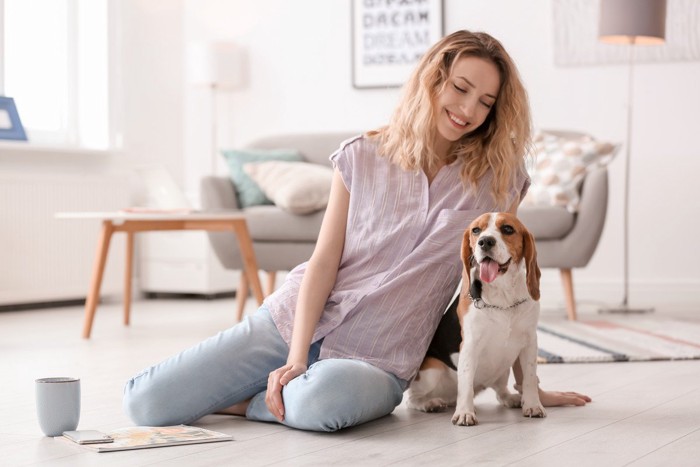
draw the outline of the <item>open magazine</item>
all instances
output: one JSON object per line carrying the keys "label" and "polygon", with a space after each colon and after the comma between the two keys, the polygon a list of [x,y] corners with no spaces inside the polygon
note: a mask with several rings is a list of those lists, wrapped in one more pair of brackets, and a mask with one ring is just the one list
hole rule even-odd
{"label": "open magazine", "polygon": [[105,452],[140,449],[202,443],[229,441],[233,440],[232,436],[198,427],[179,425],[178,426],[156,427],[138,426],[119,429],[106,433],[114,439],[113,443],[85,444],[79,445],[89,450],[99,452]]}

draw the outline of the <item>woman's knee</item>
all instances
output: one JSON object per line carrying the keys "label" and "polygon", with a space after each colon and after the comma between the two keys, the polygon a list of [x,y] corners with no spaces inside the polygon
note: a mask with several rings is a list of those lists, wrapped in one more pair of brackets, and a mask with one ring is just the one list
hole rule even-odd
{"label": "woman's knee", "polygon": [[167,401],[164,397],[163,391],[159,390],[156,385],[150,384],[146,381],[147,377],[144,373],[129,380],[124,388],[123,405],[124,410],[129,417],[135,424],[145,426],[164,426],[183,423],[187,421],[178,419],[172,408],[167,407]]}
{"label": "woman's knee", "polygon": [[285,415],[286,423],[296,428],[317,431],[334,431],[369,421],[391,413],[401,401],[403,389],[394,377],[366,363],[353,360],[322,360],[313,365],[307,373],[290,382],[284,390]]}

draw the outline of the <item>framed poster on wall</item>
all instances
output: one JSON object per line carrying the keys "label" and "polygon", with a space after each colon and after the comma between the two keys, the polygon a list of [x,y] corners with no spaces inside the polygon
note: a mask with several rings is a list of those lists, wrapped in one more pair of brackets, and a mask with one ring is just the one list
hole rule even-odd
{"label": "framed poster on wall", "polygon": [[355,88],[399,87],[404,83],[423,54],[443,36],[443,0],[351,0],[352,10],[352,81]]}

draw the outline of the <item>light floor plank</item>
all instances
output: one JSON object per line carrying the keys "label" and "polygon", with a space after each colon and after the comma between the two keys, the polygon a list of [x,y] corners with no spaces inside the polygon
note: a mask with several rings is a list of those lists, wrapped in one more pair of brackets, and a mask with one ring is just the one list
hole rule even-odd
{"label": "light floor plank", "polygon": [[[572,389],[592,395],[594,402],[583,408],[550,408],[546,420],[524,419],[518,410],[499,407],[493,394],[487,392],[477,397],[478,427],[455,427],[450,423],[451,413],[423,414],[400,406],[388,417],[358,427],[331,434],[301,432],[280,425],[251,422],[239,417],[214,415],[203,418],[197,425],[234,435],[234,442],[175,447],[105,454],[97,454],[41,435],[36,419],[34,401],[34,379],[47,376],[80,376],[82,385],[81,429],[92,428],[105,431],[132,425],[120,407],[124,382],[137,372],[233,324],[235,300],[163,299],[137,301],[133,306],[131,327],[121,325],[121,303],[103,303],[98,310],[91,340],[80,339],[82,307],[73,307],[0,313],[0,367],[5,375],[0,388],[0,465],[90,466],[95,465],[167,465],[171,466],[238,465],[520,465],[524,466],[599,465],[614,466],[697,465],[700,449],[700,361],[541,365],[538,370],[543,388]],[[700,322],[700,315],[685,312],[682,317]],[[562,319],[562,315],[545,315],[543,319]],[[251,300],[245,311],[252,312],[255,307]]]}

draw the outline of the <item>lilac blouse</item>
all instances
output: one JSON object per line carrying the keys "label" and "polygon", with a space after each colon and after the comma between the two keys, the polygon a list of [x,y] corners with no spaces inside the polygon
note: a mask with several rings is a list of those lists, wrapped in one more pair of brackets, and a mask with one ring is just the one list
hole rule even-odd
{"label": "lilac blouse", "polygon": [[[455,292],[461,277],[460,247],[463,234],[470,222],[484,212],[507,209],[496,204],[489,192],[491,176],[490,171],[477,186],[471,186],[465,191],[459,175],[461,162],[457,161],[441,169],[430,185],[423,171],[406,171],[377,155],[376,139],[359,136],[342,143],[330,159],[341,175],[350,197],[345,243],[335,285],[331,292],[313,337],[314,342],[323,338],[320,358],[349,358],[365,361],[405,380],[410,380],[416,374],[444,310]],[[307,263],[303,263],[291,271],[283,285],[264,301],[281,335],[287,343],[291,343],[293,320],[299,288]],[[509,197],[508,204],[527,191],[529,180],[523,171]]]}

